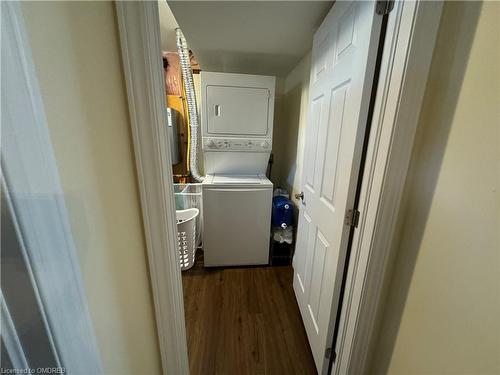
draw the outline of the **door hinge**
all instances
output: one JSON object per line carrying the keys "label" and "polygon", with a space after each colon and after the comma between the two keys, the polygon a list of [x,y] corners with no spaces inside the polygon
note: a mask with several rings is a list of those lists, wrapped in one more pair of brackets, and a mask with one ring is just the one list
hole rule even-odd
{"label": "door hinge", "polygon": [[376,2],[376,13],[379,15],[385,15],[390,13],[394,7],[394,0],[391,0],[381,1],[380,0]]}
{"label": "door hinge", "polygon": [[336,352],[331,349],[333,348],[327,348],[325,351],[325,358],[333,360],[331,361],[334,362],[335,362],[336,358]]}
{"label": "door hinge", "polygon": [[334,354],[333,351],[331,347],[327,348],[326,347],[325,354],[325,358],[330,359],[332,355],[332,352],[335,356],[335,352]]}
{"label": "door hinge", "polygon": [[352,209],[348,210],[345,216],[345,225],[352,227],[357,228],[358,226],[359,221],[360,213],[357,209]]}

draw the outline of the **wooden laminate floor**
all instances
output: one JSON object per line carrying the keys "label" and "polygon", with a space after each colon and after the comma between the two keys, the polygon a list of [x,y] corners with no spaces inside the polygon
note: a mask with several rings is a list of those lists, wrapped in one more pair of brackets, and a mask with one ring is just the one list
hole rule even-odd
{"label": "wooden laminate floor", "polygon": [[192,375],[204,374],[317,374],[292,287],[293,271],[290,266],[272,267],[225,268],[207,269],[203,268],[202,261],[198,259],[195,266],[182,274],[190,370]]}

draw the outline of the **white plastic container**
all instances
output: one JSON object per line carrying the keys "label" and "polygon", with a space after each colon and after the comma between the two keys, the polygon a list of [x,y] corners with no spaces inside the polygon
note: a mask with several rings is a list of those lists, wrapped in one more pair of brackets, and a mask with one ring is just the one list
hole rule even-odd
{"label": "white plastic container", "polygon": [[196,219],[196,228],[197,246],[201,245],[203,226],[202,195],[202,190],[201,183],[189,183],[185,184],[179,183],[174,183],[174,194],[175,198],[176,210],[186,210],[192,208],[197,208],[200,212]]}
{"label": "white plastic container", "polygon": [[189,209],[176,211],[178,239],[178,247],[181,271],[188,270],[194,265],[197,246],[196,229],[196,219],[199,214],[199,210],[196,208],[191,208]]}

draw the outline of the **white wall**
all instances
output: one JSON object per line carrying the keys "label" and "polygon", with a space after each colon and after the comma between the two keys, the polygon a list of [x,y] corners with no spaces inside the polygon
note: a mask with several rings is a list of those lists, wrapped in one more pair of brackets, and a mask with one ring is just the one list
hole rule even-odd
{"label": "white wall", "polygon": [[285,103],[284,84],[285,80],[284,78],[276,77],[274,110],[273,127],[273,140],[272,145],[273,163],[271,173],[271,180],[273,183],[275,188],[279,186],[284,186],[281,176],[286,157],[286,140],[289,129],[285,116]]}
{"label": "white wall", "polygon": [[402,232],[395,263],[395,270],[372,363],[372,373],[391,374],[500,374],[500,207],[499,200],[500,178],[500,2],[445,2],[444,9],[424,102],[405,195],[406,208],[401,220]]}
{"label": "white wall", "polygon": [[305,129],[307,122],[308,97],[311,56],[309,52],[294,68],[287,76],[283,82],[282,93],[278,102],[277,111],[278,115],[275,120],[275,125],[273,139],[273,152],[275,156],[275,164],[273,167],[273,182],[287,188],[293,195],[301,190],[302,167],[305,138]]}
{"label": "white wall", "polygon": [[49,128],[68,209],[93,323],[106,374],[159,374],[161,370],[143,231],[124,82],[114,6],[112,2],[23,2],[22,6],[48,121]]}

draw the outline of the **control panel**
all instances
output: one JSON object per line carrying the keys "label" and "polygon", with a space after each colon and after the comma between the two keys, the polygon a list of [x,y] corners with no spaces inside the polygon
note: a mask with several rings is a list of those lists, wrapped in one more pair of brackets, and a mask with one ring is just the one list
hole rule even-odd
{"label": "control panel", "polygon": [[271,138],[232,138],[210,137],[203,137],[203,149],[207,151],[233,151],[262,152],[270,152],[272,148],[272,142]]}

